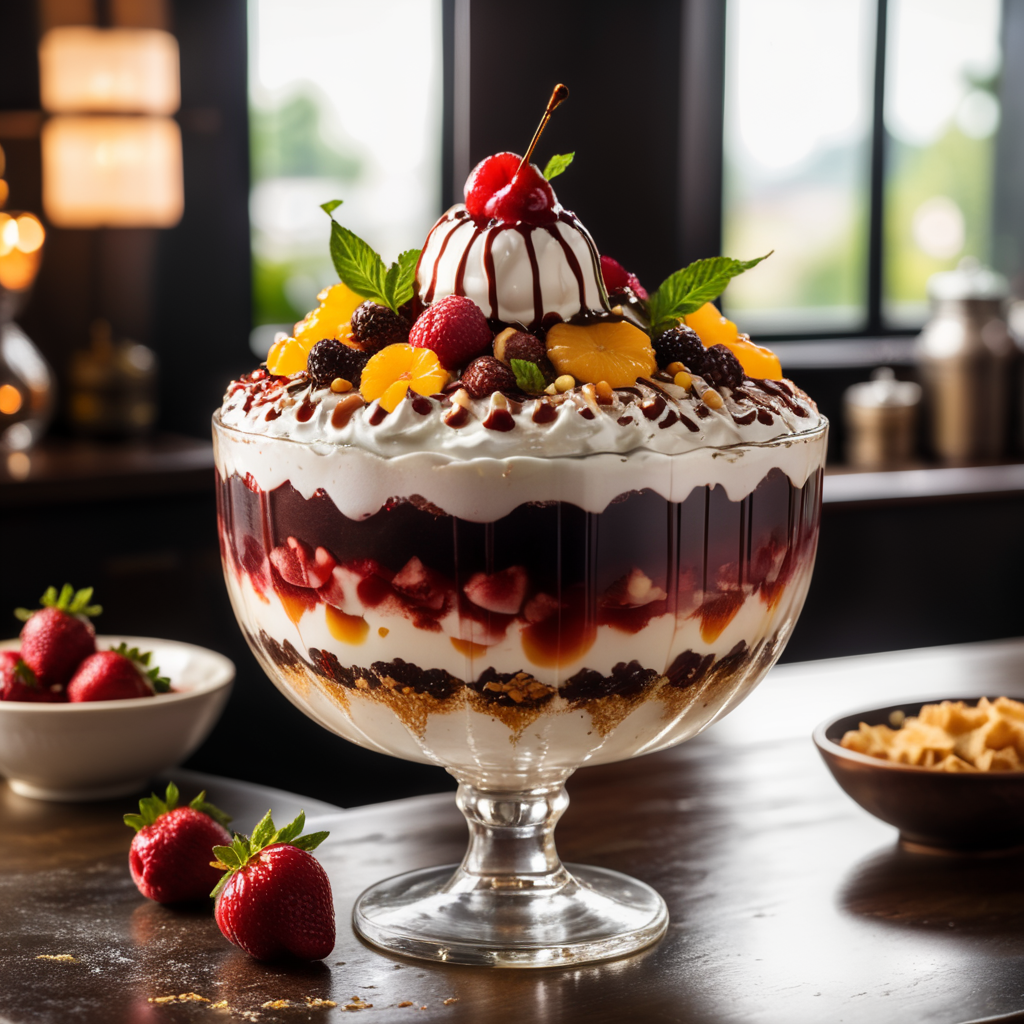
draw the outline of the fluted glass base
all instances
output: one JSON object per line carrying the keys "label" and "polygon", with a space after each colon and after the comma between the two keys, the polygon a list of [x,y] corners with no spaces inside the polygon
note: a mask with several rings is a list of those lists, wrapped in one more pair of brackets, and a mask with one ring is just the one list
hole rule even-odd
{"label": "fluted glass base", "polygon": [[516,793],[483,791],[463,782],[457,799],[470,827],[470,845],[462,864],[424,869],[392,877],[366,890],[357,901],[352,918],[357,932],[372,943],[398,954],[451,963],[504,967],[542,967],[577,964],[621,956],[656,942],[666,931],[669,916],[664,901],[651,887],[615,871],[580,865],[562,865],[555,851],[552,829],[569,801],[562,784]]}

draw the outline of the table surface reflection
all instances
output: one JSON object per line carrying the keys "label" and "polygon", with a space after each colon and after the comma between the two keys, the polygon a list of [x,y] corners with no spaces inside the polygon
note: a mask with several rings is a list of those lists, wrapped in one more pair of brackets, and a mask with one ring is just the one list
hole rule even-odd
{"label": "table surface reflection", "polygon": [[[562,858],[625,871],[657,887],[669,904],[672,920],[665,940],[632,958],[574,969],[503,971],[427,964],[385,955],[358,941],[348,924],[353,900],[364,887],[389,874],[458,859],[465,846],[465,827],[449,793],[342,811],[303,799],[314,826],[333,830],[319,854],[333,881],[339,928],[335,952],[322,965],[261,966],[223,941],[208,910],[174,910],[144,901],[130,882],[126,855],[131,835],[119,820],[132,801],[60,806],[24,800],[0,783],[0,1021],[167,1024],[212,1020],[328,1021],[344,1011],[368,1014],[375,1020],[618,1022],[624,1020],[721,1024],[732,1022],[908,1022],[1024,1021],[1024,856],[959,858],[903,853],[893,831],[855,806],[834,784],[809,739],[816,722],[844,710],[949,695],[1024,695],[1024,639],[777,667],[741,708],[702,736],[665,753],[582,771],[568,784],[572,803],[557,831]],[[299,798],[252,785],[180,773],[185,795],[204,784],[240,826],[253,823],[271,803],[279,822],[296,813]],[[190,991],[227,1007],[150,1001]],[[308,999],[334,1000],[336,1007],[308,1008]],[[41,959],[67,954],[76,962]],[[299,1006],[266,1007],[279,999]]]}

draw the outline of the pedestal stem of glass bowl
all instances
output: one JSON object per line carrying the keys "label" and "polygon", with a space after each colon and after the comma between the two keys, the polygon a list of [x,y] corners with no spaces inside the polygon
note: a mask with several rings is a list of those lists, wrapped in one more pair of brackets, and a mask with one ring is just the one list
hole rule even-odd
{"label": "pedestal stem of glass bowl", "polygon": [[554,827],[570,802],[562,780],[552,785],[514,792],[486,791],[464,781],[459,786],[457,803],[467,820],[470,834],[469,846],[459,869],[445,888],[449,893],[488,890],[549,890],[558,889],[574,881],[559,859],[554,842]]}

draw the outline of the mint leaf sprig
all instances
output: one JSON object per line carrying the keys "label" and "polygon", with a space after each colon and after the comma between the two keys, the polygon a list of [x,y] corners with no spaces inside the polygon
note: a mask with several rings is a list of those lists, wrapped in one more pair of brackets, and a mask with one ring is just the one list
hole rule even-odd
{"label": "mint leaf sprig", "polygon": [[343,200],[333,200],[320,205],[331,219],[330,253],[340,280],[360,296],[386,306],[396,313],[413,296],[416,265],[421,251],[415,248],[402,253],[387,270],[381,256],[367,243],[334,219],[332,212],[342,204]]}
{"label": "mint leaf sprig", "polygon": [[567,154],[558,154],[551,157],[547,163],[542,173],[544,178],[549,181],[562,173],[570,166],[576,153],[572,152]]}
{"label": "mint leaf sprig", "polygon": [[515,377],[517,385],[521,390],[529,394],[542,392],[546,386],[546,381],[542,372],[535,362],[519,359],[510,359],[510,367]]}
{"label": "mint leaf sprig", "polygon": [[[130,813],[123,816],[125,824],[137,832],[143,828],[154,823],[162,815],[177,808],[179,803],[179,789],[173,781],[168,783],[163,800],[154,794],[139,800],[140,813],[136,814]],[[214,805],[206,801],[206,791],[202,790],[188,805],[187,807],[207,815],[226,828],[230,822],[231,817]]]}
{"label": "mint leaf sprig", "polygon": [[250,838],[236,832],[231,846],[215,846],[212,851],[217,859],[210,864],[226,872],[211,893],[211,897],[216,897],[234,873],[245,866],[261,851],[267,847],[278,843],[291,845],[308,852],[312,851],[330,835],[325,831],[304,835],[300,834],[305,825],[305,815],[303,811],[289,824],[279,829],[275,826],[269,809],[263,819],[258,823]]}
{"label": "mint leaf sprig", "polygon": [[683,316],[694,312],[707,302],[712,301],[720,295],[733,278],[755,266],[772,254],[773,250],[764,256],[747,261],[743,261],[721,256],[696,261],[671,275],[664,281],[650,298],[648,305],[652,334],[656,334],[676,324]]}

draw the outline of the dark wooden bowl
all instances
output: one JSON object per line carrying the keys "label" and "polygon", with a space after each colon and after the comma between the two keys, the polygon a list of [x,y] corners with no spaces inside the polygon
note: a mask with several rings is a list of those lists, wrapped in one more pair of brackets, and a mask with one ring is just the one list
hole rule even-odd
{"label": "dark wooden bowl", "polygon": [[967,704],[975,704],[977,699],[945,697],[846,714],[819,724],[812,734],[815,744],[840,787],[865,810],[897,828],[904,843],[951,852],[977,852],[1000,851],[1024,846],[1024,771],[1001,772],[955,773],[894,763],[849,750],[839,745],[843,735],[865,721],[868,725],[889,724],[892,712],[901,711],[907,716],[917,715],[924,703],[964,699]]}

